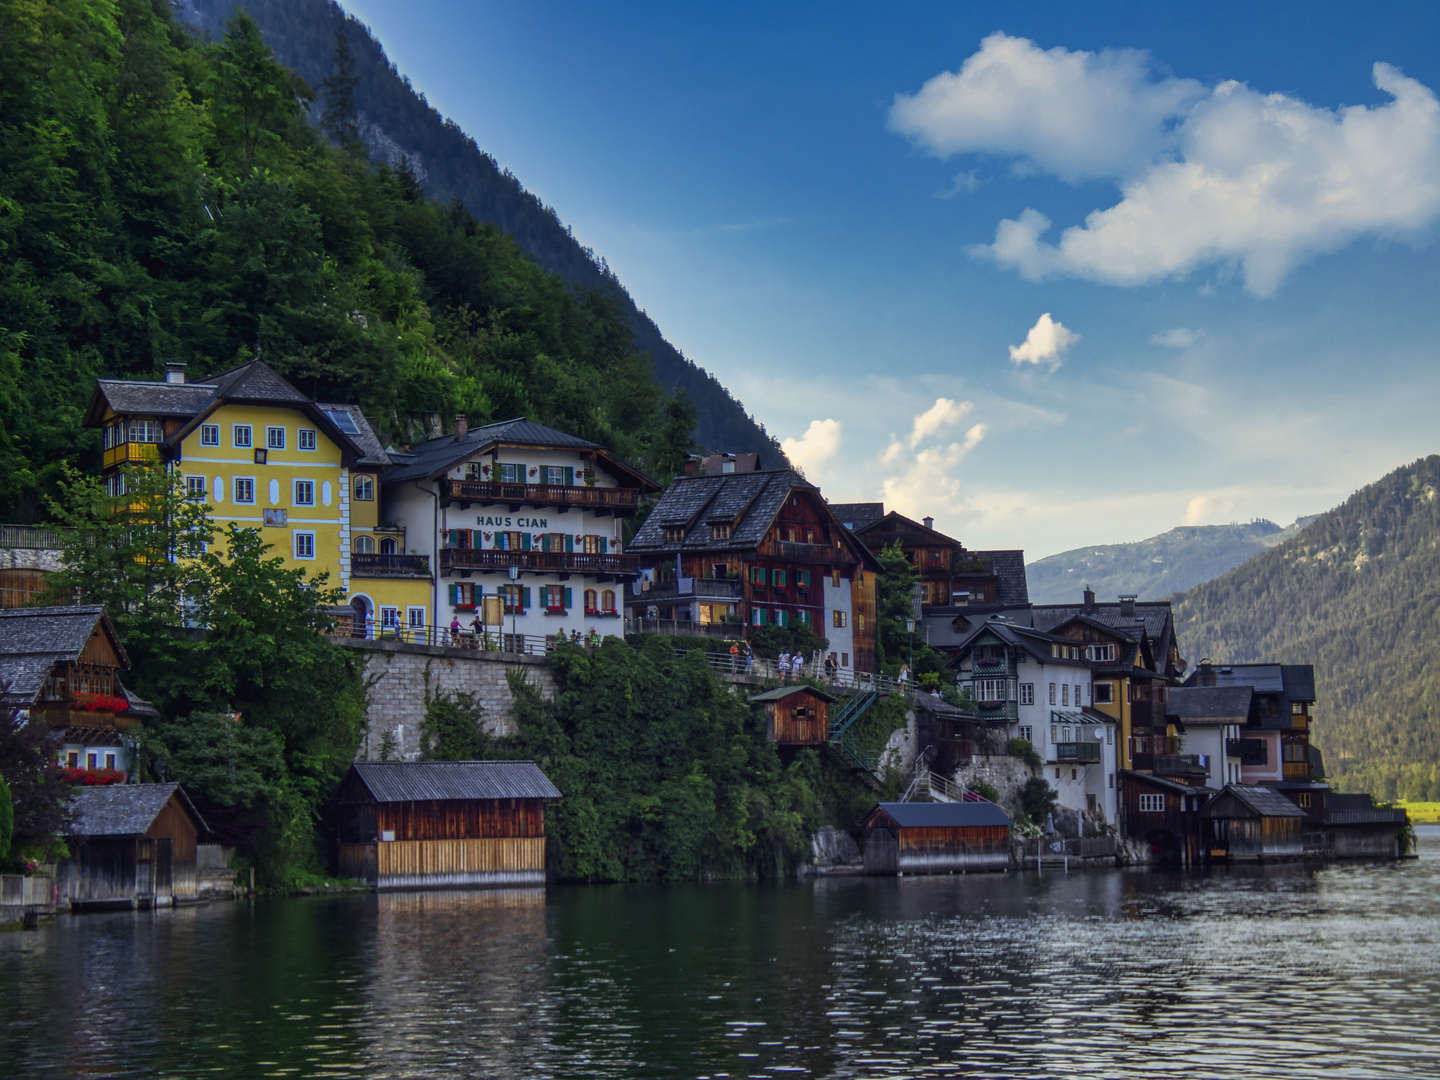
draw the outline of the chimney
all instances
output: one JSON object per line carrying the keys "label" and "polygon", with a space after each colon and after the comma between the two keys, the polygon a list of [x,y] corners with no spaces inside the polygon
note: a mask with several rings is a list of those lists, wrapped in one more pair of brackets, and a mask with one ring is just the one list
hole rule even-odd
{"label": "chimney", "polygon": [[922,519],[924,526],[928,529],[934,530],[934,517],[927,516]]}
{"label": "chimney", "polygon": [[456,414],[454,421],[454,437],[456,441],[462,440],[466,437],[468,429],[468,422],[466,414]]}
{"label": "chimney", "polygon": [[1093,613],[1096,608],[1096,595],[1092,589],[1088,585],[1084,587],[1083,595],[1083,603],[1082,608],[1085,613]]}
{"label": "chimney", "polygon": [[172,361],[165,364],[165,382],[168,384],[184,384],[186,381],[185,371],[187,366],[184,362]]}
{"label": "chimney", "polygon": [[1135,614],[1135,608],[1136,594],[1122,594],[1119,596],[1120,610],[1121,617],[1133,617]]}
{"label": "chimney", "polygon": [[1206,657],[1201,659],[1197,672],[1196,686],[1212,687],[1216,685],[1215,673],[1210,658]]}

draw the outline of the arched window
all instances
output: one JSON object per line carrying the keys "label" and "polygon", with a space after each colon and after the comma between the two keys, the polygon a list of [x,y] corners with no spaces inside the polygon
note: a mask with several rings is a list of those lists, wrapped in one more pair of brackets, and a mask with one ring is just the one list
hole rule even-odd
{"label": "arched window", "polygon": [[353,487],[353,498],[358,501],[374,501],[374,482],[372,476],[365,474],[358,474],[354,476]]}
{"label": "arched window", "polygon": [[366,535],[357,535],[354,541],[354,552],[358,554],[370,554],[375,552],[375,542],[373,537]]}
{"label": "arched window", "polygon": [[387,537],[380,541],[380,554],[392,555],[397,553],[397,544],[395,538]]}
{"label": "arched window", "polygon": [[584,590],[584,607],[587,613],[597,610],[597,594],[595,590],[591,589]]}
{"label": "arched window", "polygon": [[617,610],[615,606],[616,600],[615,591],[607,589],[603,591],[601,597],[602,605],[601,610],[611,614]]}

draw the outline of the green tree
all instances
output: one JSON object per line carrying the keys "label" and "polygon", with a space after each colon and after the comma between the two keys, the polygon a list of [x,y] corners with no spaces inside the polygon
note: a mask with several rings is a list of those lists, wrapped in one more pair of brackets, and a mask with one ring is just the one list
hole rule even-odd
{"label": "green tree", "polygon": [[332,73],[324,80],[325,108],[321,122],[322,129],[341,147],[352,151],[361,150],[357,111],[354,94],[359,81],[355,73],[354,61],[349,44],[346,21],[342,21],[336,24],[333,68]]}
{"label": "green tree", "polygon": [[12,810],[10,850],[14,857],[45,859],[53,857],[61,850],[60,836],[70,820],[69,802],[70,788],[64,781],[58,762],[63,744],[59,732],[42,722],[28,722],[18,709],[7,707],[0,711],[0,779],[7,788]]}
{"label": "green tree", "polygon": [[11,847],[14,824],[15,811],[12,794],[4,778],[0,776],[0,866],[5,865],[8,859]]}
{"label": "green tree", "polygon": [[463,691],[442,691],[437,687],[432,693],[429,672],[427,668],[424,693],[425,714],[421,722],[421,759],[459,761],[484,759],[489,740],[483,726],[483,710],[474,693]]}

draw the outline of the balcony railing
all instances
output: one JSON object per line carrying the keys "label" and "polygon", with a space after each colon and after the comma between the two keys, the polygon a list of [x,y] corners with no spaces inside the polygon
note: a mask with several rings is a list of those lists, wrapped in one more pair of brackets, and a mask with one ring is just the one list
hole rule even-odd
{"label": "balcony railing", "polygon": [[457,570],[480,571],[504,571],[515,565],[522,571],[611,575],[619,577],[633,577],[638,575],[638,556],[611,554],[452,548],[445,548],[440,551],[440,573],[447,575]]}
{"label": "balcony railing", "polygon": [[1132,758],[1133,768],[1138,771],[1149,772],[1164,776],[1180,775],[1191,776],[1202,776],[1208,773],[1209,765],[1208,755],[1190,755],[1143,753],[1135,753]]}
{"label": "balcony railing", "polygon": [[786,561],[831,564],[846,566],[854,564],[855,560],[847,550],[841,547],[823,544],[777,541],[771,541],[763,546],[761,554],[765,557]]}
{"label": "balcony railing", "polygon": [[126,442],[103,451],[102,464],[103,468],[111,468],[129,464],[139,464],[157,461],[159,457],[159,447],[158,443]]}
{"label": "balcony railing", "polygon": [[431,578],[429,555],[402,554],[356,553],[351,555],[351,576],[366,578],[426,578]]}
{"label": "balcony railing", "polygon": [[1308,762],[1288,762],[1283,762],[1283,778],[1287,780],[1308,781],[1311,777],[1311,768]]}
{"label": "balcony railing", "polygon": [[1097,762],[1101,760],[1101,744],[1092,742],[1062,742],[1055,745],[1055,760],[1060,761]]}
{"label": "balcony railing", "polygon": [[1228,756],[1241,758],[1242,766],[1253,767],[1262,767],[1268,765],[1268,743],[1263,739],[1248,739],[1242,738],[1227,740],[1226,748]]}
{"label": "balcony railing", "polygon": [[981,701],[976,704],[975,709],[978,715],[987,720],[994,720],[998,719],[1013,720],[1018,718],[1018,708],[1017,703],[1012,701],[992,702]]}
{"label": "balcony railing", "polygon": [[683,578],[676,581],[658,582],[651,584],[650,588],[631,593],[630,599],[632,603],[645,603],[671,601],[679,598],[709,600],[738,601],[743,597],[743,581],[739,578]]}
{"label": "balcony railing", "polygon": [[62,546],[59,534],[53,530],[25,525],[0,525],[0,549],[59,550]]}
{"label": "balcony railing", "polygon": [[744,624],[730,623],[702,623],[694,621],[638,617],[628,620],[626,626],[627,632],[665,635],[670,636],[691,636],[710,637],[725,640],[739,640],[744,638],[745,628]]}
{"label": "balcony railing", "polygon": [[634,509],[638,502],[639,490],[630,488],[571,485],[553,485],[464,480],[447,480],[442,483],[442,500],[447,502],[549,506],[572,506],[605,509]]}

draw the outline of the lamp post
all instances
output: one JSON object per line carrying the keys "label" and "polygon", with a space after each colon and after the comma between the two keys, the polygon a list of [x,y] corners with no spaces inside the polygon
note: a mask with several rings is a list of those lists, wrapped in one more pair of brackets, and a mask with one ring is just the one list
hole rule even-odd
{"label": "lamp post", "polygon": [[909,662],[908,666],[911,678],[914,679],[913,658],[913,633],[915,625],[915,619],[906,619],[907,633],[909,636]]}
{"label": "lamp post", "polygon": [[508,568],[509,578],[512,584],[513,591],[511,596],[512,630],[512,647],[516,653],[521,652],[517,639],[516,628],[516,615],[519,601],[518,582],[520,575],[520,570],[518,564],[513,563]]}

